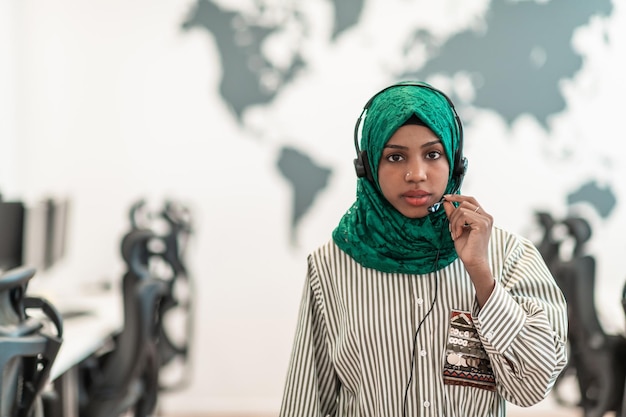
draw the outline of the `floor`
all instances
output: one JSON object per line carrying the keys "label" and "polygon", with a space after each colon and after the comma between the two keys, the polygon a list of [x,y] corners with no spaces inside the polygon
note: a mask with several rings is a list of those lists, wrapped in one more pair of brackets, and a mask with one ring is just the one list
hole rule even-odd
{"label": "floor", "polygon": [[[516,409],[510,409],[507,414],[507,417],[524,417],[528,416],[537,417],[583,417],[582,411],[575,409],[567,410],[567,409],[556,411],[557,410],[545,411],[532,411],[528,410],[520,411]],[[187,414],[185,415],[173,415],[161,416],[164,417],[276,417],[276,416],[252,414]],[[604,417],[613,417],[615,413],[610,413]]]}

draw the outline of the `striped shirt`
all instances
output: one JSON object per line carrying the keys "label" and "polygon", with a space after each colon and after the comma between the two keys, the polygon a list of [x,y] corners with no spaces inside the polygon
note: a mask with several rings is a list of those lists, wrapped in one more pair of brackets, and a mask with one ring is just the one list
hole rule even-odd
{"label": "striped shirt", "polygon": [[451,417],[504,416],[506,401],[522,406],[533,405],[546,397],[566,362],[567,313],[565,299],[536,248],[529,240],[495,227],[489,245],[489,262],[497,284],[482,309],[478,307],[472,282],[459,259],[441,270],[425,275],[391,274],[362,267],[330,241],[309,255],[307,277],[301,302],[295,338],[280,411],[280,417],[357,417],[447,416]]}

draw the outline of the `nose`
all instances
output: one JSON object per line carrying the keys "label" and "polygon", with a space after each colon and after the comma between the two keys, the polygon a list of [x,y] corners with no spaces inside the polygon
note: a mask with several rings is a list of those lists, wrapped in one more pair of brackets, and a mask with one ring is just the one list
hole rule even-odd
{"label": "nose", "polygon": [[427,177],[425,168],[423,164],[418,163],[414,163],[409,166],[407,171],[405,175],[405,180],[408,182],[415,182],[424,181]]}

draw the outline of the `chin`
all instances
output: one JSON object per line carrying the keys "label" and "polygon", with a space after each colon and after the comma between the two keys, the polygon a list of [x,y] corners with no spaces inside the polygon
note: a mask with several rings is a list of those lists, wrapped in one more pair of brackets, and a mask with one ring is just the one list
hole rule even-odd
{"label": "chin", "polygon": [[422,218],[428,215],[428,211],[424,209],[414,209],[410,210],[404,210],[399,212],[404,216],[408,218],[415,219]]}

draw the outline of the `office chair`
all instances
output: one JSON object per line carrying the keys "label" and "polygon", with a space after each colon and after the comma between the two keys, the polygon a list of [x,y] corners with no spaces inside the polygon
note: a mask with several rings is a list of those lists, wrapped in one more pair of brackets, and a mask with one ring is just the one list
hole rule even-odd
{"label": "office chair", "polygon": [[129,218],[132,229],[153,230],[154,235],[143,257],[143,263],[151,268],[152,275],[165,281],[169,287],[160,304],[160,324],[158,328],[158,348],[161,369],[159,387],[160,391],[170,391],[179,390],[187,386],[190,379],[190,349],[193,339],[194,316],[193,312],[194,300],[193,282],[184,261],[188,241],[193,232],[192,217],[189,209],[176,201],[167,200],[160,211],[149,211],[145,199],[140,199],[130,206]]}
{"label": "office chair", "polygon": [[592,235],[590,226],[584,218],[570,217],[563,220],[569,234],[576,241],[570,259],[562,261],[555,265],[554,272],[568,303],[568,313],[569,323],[568,340],[570,348],[570,366],[575,369],[581,400],[579,405],[582,409],[584,417],[603,417],[607,411],[616,411],[620,416],[626,369],[626,340],[623,336],[606,334],[597,315],[594,298],[596,262],[592,256],[584,254],[583,247]]}
{"label": "office chair", "polygon": [[114,346],[110,351],[85,363],[80,371],[83,386],[80,403],[80,417],[116,417],[129,412],[136,417],[147,417],[155,410],[158,392],[159,358],[156,345],[160,318],[159,309],[162,300],[167,291],[167,284],[162,280],[153,277],[146,266],[149,252],[148,243],[154,236],[153,231],[134,229],[125,235],[122,242],[122,255],[128,269],[122,278],[124,321],[123,329],[114,339]]}
{"label": "office chair", "polygon": [[[622,394],[621,412],[620,414],[616,414],[617,417],[626,417],[626,380],[624,383],[624,390]],[[626,284],[625,284],[622,290],[622,295],[621,304],[625,315],[626,315]]]}
{"label": "office chair", "polygon": [[[52,305],[42,298],[26,296],[26,290],[29,280],[35,275],[35,268],[20,267],[9,270],[0,276],[0,417],[43,417],[44,401],[42,396],[45,386],[49,381],[50,371],[62,343],[63,328],[60,314]],[[31,315],[34,310],[39,310],[39,314]]]}
{"label": "office chair", "polygon": [[[190,378],[191,363],[190,358],[190,347],[193,341],[194,313],[194,283],[184,262],[186,246],[193,231],[190,211],[184,206],[173,201],[166,201],[161,216],[168,225],[168,232],[161,237],[164,244],[164,249],[160,256],[173,272],[170,278],[166,280],[168,284],[168,292],[161,305],[161,325],[159,329],[159,341],[158,345],[161,369],[160,390],[165,391],[179,390],[187,386]],[[177,374],[176,379],[170,376]]]}

